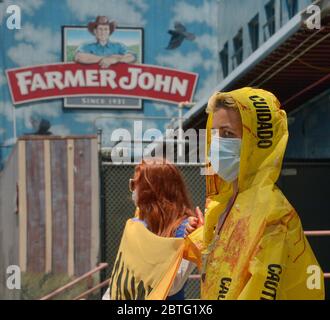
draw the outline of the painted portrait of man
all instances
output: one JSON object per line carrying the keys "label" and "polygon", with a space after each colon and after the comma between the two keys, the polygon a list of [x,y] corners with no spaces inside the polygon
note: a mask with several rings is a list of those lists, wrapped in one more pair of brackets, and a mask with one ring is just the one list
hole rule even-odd
{"label": "painted portrait of man", "polygon": [[[98,65],[102,69],[110,69],[118,64],[139,64],[143,63],[143,29],[132,27],[119,27],[116,22],[110,19],[106,16],[97,16],[94,20],[80,26],[63,26],[63,60],[70,63],[73,62],[85,65]],[[64,107],[71,108],[91,108],[114,109],[142,109],[142,100],[137,98],[130,97],[98,95],[99,96],[86,96],[68,97],[64,98]]]}
{"label": "painted portrait of man", "polygon": [[98,63],[101,68],[107,68],[111,65],[118,63],[132,63],[136,62],[136,55],[128,49],[126,45],[120,42],[114,42],[110,40],[111,35],[116,29],[116,21],[111,21],[105,16],[98,16],[96,20],[88,23],[88,31],[96,37],[96,41],[92,43],[87,43],[78,47],[75,54],[75,61],[79,63],[88,64],[93,64]]}

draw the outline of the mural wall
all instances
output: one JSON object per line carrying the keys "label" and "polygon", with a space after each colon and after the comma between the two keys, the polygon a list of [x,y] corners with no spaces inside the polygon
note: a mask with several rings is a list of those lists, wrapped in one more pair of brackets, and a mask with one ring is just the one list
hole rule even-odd
{"label": "mural wall", "polygon": [[[39,101],[13,106],[8,86],[5,70],[20,67],[64,62],[63,45],[64,41],[63,28],[72,32],[72,27],[86,28],[99,15],[104,15],[115,21],[118,27],[110,37],[117,38],[121,28],[138,28],[143,30],[143,63],[197,73],[199,77],[193,101],[197,100],[215,86],[219,78],[220,65],[218,55],[218,20],[219,2],[215,0],[165,0],[158,1],[148,0],[93,0],[62,0],[58,1],[48,0],[6,0],[0,3],[1,11],[0,30],[1,40],[0,63],[0,126],[1,164],[6,159],[16,138],[22,135],[36,132],[36,127],[43,121],[48,121],[50,126],[48,131],[55,135],[94,134],[100,127],[103,131],[103,144],[107,145],[110,133],[116,128],[132,129],[133,118],[145,117],[143,129],[154,128],[165,130],[173,117],[177,117],[178,112],[177,105],[144,99],[142,109],[130,110],[122,109],[119,104],[118,109],[89,109],[88,104],[83,108],[64,108],[63,99]],[[5,9],[11,4],[19,5],[22,12],[22,28],[18,30],[8,30],[5,23],[8,16]],[[70,51],[65,58],[70,60]],[[147,117],[167,117],[149,119]],[[70,50],[71,48],[69,43],[66,47]],[[71,36],[71,42],[75,40]],[[81,40],[77,34],[76,38]]]}

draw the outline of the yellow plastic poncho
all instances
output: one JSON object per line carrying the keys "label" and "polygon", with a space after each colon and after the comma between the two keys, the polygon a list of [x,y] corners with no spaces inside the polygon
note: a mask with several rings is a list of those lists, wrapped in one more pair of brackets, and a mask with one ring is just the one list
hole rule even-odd
{"label": "yellow plastic poncho", "polygon": [[189,252],[189,260],[199,263],[195,259],[197,252],[194,253],[194,248],[189,247],[189,243],[182,238],[169,238],[157,236],[146,228],[142,223],[129,219],[126,223],[109,284],[109,294],[111,300],[165,300],[174,280],[183,257],[187,257]]}
{"label": "yellow plastic poncho", "polygon": [[[218,237],[213,233],[220,217],[233,194],[233,184],[225,182],[217,175],[211,175],[206,178],[208,199],[204,227],[200,228],[190,235],[190,240],[199,246],[202,252],[204,266],[201,285],[201,299],[324,299],[324,283],[323,274],[308,242],[304,235],[300,220],[295,210],[275,184],[279,176],[288,136],[286,111],[280,109],[280,103],[272,93],[259,89],[244,88],[228,92],[236,101],[242,118],[243,131],[238,182],[238,194],[229,212]],[[210,147],[212,119],[212,112],[207,119],[207,155]],[[217,93],[210,98],[209,103],[216,103]],[[309,265],[316,274],[310,273]]]}

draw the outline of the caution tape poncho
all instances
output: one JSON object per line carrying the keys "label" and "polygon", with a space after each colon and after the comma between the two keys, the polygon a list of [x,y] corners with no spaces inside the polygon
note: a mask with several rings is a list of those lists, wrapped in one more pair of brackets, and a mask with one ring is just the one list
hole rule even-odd
{"label": "caution tape poncho", "polygon": [[116,259],[111,276],[109,290],[110,299],[115,300],[165,300],[174,280],[183,257],[198,263],[196,259],[199,253],[189,246],[189,243],[182,238],[170,238],[157,236],[146,228],[142,223],[129,219],[126,223]]}
{"label": "caution tape poncho", "polygon": [[[189,239],[201,248],[204,265],[202,273],[201,292],[201,299],[324,299],[324,285],[323,274],[304,234],[300,220],[295,210],[275,184],[279,176],[288,136],[286,111],[280,109],[280,103],[272,93],[259,89],[243,88],[229,92],[236,102],[242,119],[243,131],[238,182],[238,194],[228,214],[218,237],[213,234],[220,215],[224,212],[229,200],[233,195],[233,183],[228,183],[215,174],[206,177],[208,201],[205,216],[205,225],[190,235]],[[212,114],[210,112],[207,123],[207,155],[209,151],[211,139]],[[208,102],[216,103],[217,93]]]}

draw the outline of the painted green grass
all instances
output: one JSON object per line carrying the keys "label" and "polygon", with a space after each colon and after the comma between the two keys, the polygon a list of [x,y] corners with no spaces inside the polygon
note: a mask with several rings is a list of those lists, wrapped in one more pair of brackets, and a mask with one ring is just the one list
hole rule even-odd
{"label": "painted green grass", "polygon": [[73,61],[74,61],[75,52],[78,46],[69,46],[69,44],[66,48],[66,61],[70,62]]}

